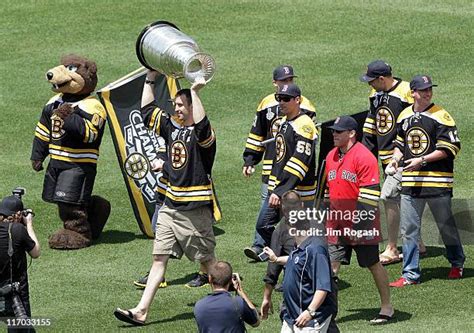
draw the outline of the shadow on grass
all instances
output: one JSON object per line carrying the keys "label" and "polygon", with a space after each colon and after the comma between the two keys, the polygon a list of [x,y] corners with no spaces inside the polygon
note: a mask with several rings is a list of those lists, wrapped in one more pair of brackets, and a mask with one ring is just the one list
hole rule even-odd
{"label": "shadow on grass", "polygon": [[226,233],[225,232],[223,229],[219,228],[214,225],[213,227],[213,231],[215,236],[219,236]]}
{"label": "shadow on grass", "polygon": [[[189,320],[194,318],[194,316],[193,312],[185,312],[187,313],[182,313],[169,318],[147,322],[143,325],[143,327],[148,326],[155,324],[170,322],[173,322],[181,320]],[[120,328],[124,328],[139,327],[132,324],[124,323],[118,327]]]}
{"label": "shadow on grass", "polygon": [[[421,278],[422,282],[425,282],[436,279],[441,280],[448,280],[448,276],[450,269],[450,265],[447,261],[445,267],[443,267],[423,268]],[[474,277],[474,269],[468,268],[464,268],[463,273],[463,279],[470,278]]]}
{"label": "shadow on grass", "polygon": [[[353,313],[342,317],[337,317],[335,321],[339,324],[345,322],[360,320],[368,321],[376,317],[379,311],[379,308],[366,308],[362,309],[350,309],[346,311]],[[395,310],[395,312],[392,320],[391,320],[385,325],[393,323],[400,322],[408,320],[412,317],[412,314],[403,311]]]}
{"label": "shadow on grass", "polygon": [[190,281],[192,279],[196,276],[196,273],[190,273],[180,278],[169,281],[171,280],[169,280],[166,282],[170,285],[178,285],[182,284],[183,285]]}
{"label": "shadow on grass", "polygon": [[193,312],[184,312],[186,313],[181,313],[172,317],[160,320],[158,320],[148,323],[149,325],[154,324],[162,323],[171,322],[182,320],[187,320],[194,319],[194,315]]}
{"label": "shadow on grass", "polygon": [[340,291],[348,288],[351,287],[351,284],[348,282],[341,279],[340,278],[337,284],[337,288],[339,292]]}
{"label": "shadow on grass", "polygon": [[136,235],[135,233],[116,230],[105,230],[98,239],[94,241],[94,244],[112,244],[125,243],[130,242],[136,239],[147,239],[146,235],[140,234],[141,235]]}
{"label": "shadow on grass", "polygon": [[428,258],[442,256],[445,254],[445,249],[444,247],[430,246],[426,246],[427,253],[420,257],[423,258]]}

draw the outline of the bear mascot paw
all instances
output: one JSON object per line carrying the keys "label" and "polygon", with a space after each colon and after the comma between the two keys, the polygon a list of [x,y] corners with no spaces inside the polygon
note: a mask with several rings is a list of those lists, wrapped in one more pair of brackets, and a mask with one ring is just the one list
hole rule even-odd
{"label": "bear mascot paw", "polygon": [[69,103],[65,103],[61,105],[52,113],[55,115],[56,115],[63,120],[67,119],[73,112],[74,114],[74,108]]}

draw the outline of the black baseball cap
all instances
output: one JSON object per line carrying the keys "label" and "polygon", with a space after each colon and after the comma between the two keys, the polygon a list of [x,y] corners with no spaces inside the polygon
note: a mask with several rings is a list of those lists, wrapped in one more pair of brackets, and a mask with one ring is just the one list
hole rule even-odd
{"label": "black baseball cap", "polygon": [[333,125],[328,127],[330,129],[338,131],[357,130],[358,126],[357,122],[353,117],[349,116],[341,116],[336,118]]}
{"label": "black baseball cap", "polygon": [[417,75],[411,80],[410,84],[410,88],[412,91],[419,90],[424,90],[432,87],[436,87],[437,85],[432,83],[432,80],[430,76],[426,75]]}
{"label": "black baseball cap", "polygon": [[360,80],[363,82],[370,82],[377,78],[381,76],[391,76],[392,74],[392,69],[390,65],[384,61],[382,60],[375,60],[368,65],[366,74],[360,76]]}
{"label": "black baseball cap", "polygon": [[0,206],[0,215],[6,216],[10,216],[18,212],[19,211],[23,211],[24,207],[22,201],[16,196],[13,195],[11,196],[6,197],[1,201]]}
{"label": "black baseball cap", "polygon": [[294,73],[293,67],[289,65],[283,65],[276,67],[273,72],[273,80],[278,81],[286,80],[286,79],[290,78],[297,77]]}
{"label": "black baseball cap", "polygon": [[276,96],[281,95],[285,95],[293,97],[301,96],[301,91],[299,87],[295,84],[292,83],[288,84],[284,84],[279,86],[278,88],[278,92],[275,94]]}

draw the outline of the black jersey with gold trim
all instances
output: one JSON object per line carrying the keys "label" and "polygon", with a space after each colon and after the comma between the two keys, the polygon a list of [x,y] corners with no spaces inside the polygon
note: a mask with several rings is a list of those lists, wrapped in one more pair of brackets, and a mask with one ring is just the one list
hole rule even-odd
{"label": "black jersey with gold trim", "polygon": [[453,171],[454,163],[454,159],[460,150],[461,146],[454,120],[448,112],[441,107],[434,104],[432,104],[422,112],[414,112],[412,105],[405,109],[400,115],[397,121],[397,133],[395,144],[403,153],[403,159],[407,160],[411,158],[420,157],[427,155],[436,150],[442,150],[449,154],[447,158],[437,161],[429,163],[418,171],[403,171],[402,176],[402,193],[417,197],[424,197],[435,196],[447,193],[452,193],[454,175]]}
{"label": "black jersey with gold trim", "polygon": [[362,143],[374,153],[374,155],[379,157],[383,165],[387,165],[393,154],[395,135],[396,137],[396,121],[401,112],[407,107],[413,103],[409,83],[398,78],[394,78],[397,82],[390,90],[377,92],[372,88],[369,98],[369,111],[363,127],[363,134]]}
{"label": "black jersey with gold trim", "polygon": [[179,210],[190,210],[205,205],[212,205],[215,219],[220,220],[220,212],[214,190],[211,174],[216,152],[216,140],[214,132],[207,117],[194,126],[182,126],[164,111],[153,104],[141,108],[145,125],[165,140],[167,148],[167,160],[165,161],[163,173],[167,181],[166,188],[162,187],[159,191],[166,190],[164,203],[171,208]]}
{"label": "black jersey with gold trim", "polygon": [[[275,143],[271,142],[265,145],[261,142],[275,137],[278,131],[283,116],[280,112],[279,102],[275,99],[274,94],[270,94],[259,103],[253,124],[247,139],[243,154],[244,164],[246,166],[259,164],[263,157],[262,176],[262,182],[267,183],[271,172],[273,159],[275,155]],[[300,106],[301,111],[315,120],[316,115],[314,105],[306,98],[302,95]]]}
{"label": "black jersey with gold trim", "polygon": [[314,200],[316,189],[315,158],[315,147],[318,134],[317,130],[313,122],[309,116],[305,114],[301,114],[288,122],[285,116],[275,137],[275,155],[268,185],[269,192],[272,192],[281,197],[286,191],[295,189],[301,196],[303,201]]}
{"label": "black jersey with gold trim", "polygon": [[[99,155],[99,149],[104,131],[106,119],[106,113],[104,108],[100,102],[92,96],[85,97],[81,96],[58,94],[49,100],[43,109],[40,119],[36,126],[32,149],[31,160],[42,161],[49,155],[50,157],[50,166],[58,168],[66,169],[76,165],[87,164],[96,166]],[[75,111],[64,120],[54,114],[54,110],[64,103],[70,103]]]}

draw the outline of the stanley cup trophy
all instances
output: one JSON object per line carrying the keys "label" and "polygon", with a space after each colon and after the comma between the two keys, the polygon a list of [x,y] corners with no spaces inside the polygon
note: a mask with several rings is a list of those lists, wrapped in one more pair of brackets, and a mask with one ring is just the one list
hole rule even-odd
{"label": "stanley cup trophy", "polygon": [[137,56],[142,65],[149,69],[156,70],[166,75],[176,78],[180,78],[184,77],[192,83],[199,77],[203,77],[207,83],[212,79],[215,69],[215,63],[213,58],[208,54],[201,52],[197,44],[193,39],[182,32],[172,23],[164,21],[158,21],[145,27],[138,37],[136,44],[136,50]]}

